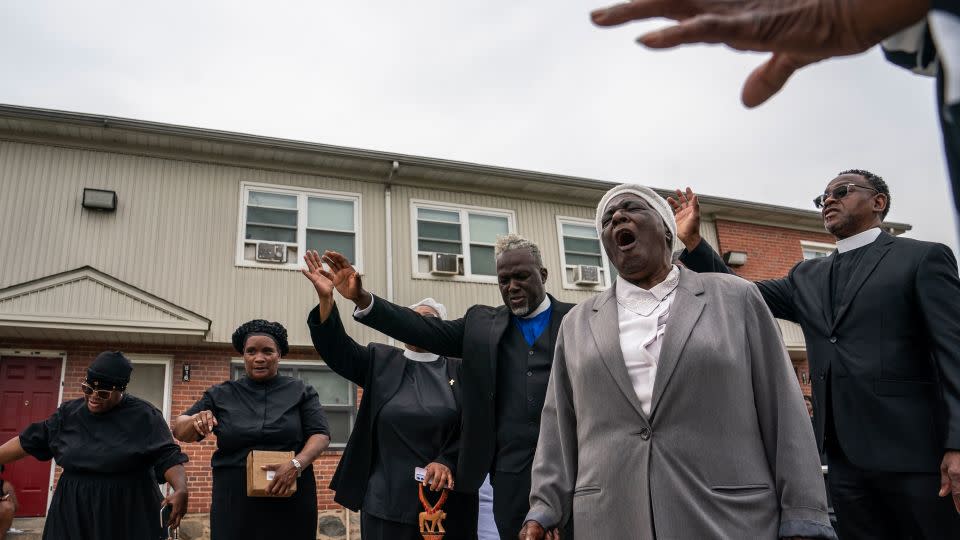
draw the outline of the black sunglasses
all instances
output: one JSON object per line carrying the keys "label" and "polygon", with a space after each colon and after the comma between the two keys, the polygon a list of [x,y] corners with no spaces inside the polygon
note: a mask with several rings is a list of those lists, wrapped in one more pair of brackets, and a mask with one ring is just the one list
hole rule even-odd
{"label": "black sunglasses", "polygon": [[96,389],[86,383],[81,383],[81,389],[84,395],[89,396],[95,394],[99,399],[106,400],[110,399],[111,395],[116,390],[108,390]]}
{"label": "black sunglasses", "polygon": [[855,188],[869,190],[879,193],[877,189],[871,187],[850,183],[836,187],[832,190],[828,190],[814,199],[813,200],[815,207],[819,209],[823,208],[825,200],[831,197],[837,201],[847,196],[851,191],[855,191]]}

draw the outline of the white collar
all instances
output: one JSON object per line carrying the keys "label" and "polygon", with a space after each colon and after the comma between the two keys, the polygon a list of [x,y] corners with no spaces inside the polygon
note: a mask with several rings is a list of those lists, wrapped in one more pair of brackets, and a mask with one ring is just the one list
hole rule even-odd
{"label": "white collar", "polygon": [[874,242],[881,233],[880,227],[875,227],[846,238],[837,240],[837,249],[839,253],[845,253],[868,245]]}
{"label": "white collar", "polygon": [[549,296],[545,295],[544,299],[538,307],[533,311],[526,316],[520,317],[523,319],[530,319],[539,315],[545,311],[549,308],[551,304]]}
{"label": "white collar", "polygon": [[643,316],[648,315],[668,297],[672,294],[678,285],[680,269],[674,264],[671,270],[663,281],[649,289],[644,289],[624,279],[618,275],[616,286],[616,292],[617,302],[626,309]]}
{"label": "white collar", "polygon": [[405,357],[416,362],[431,362],[436,361],[439,357],[438,355],[428,352],[418,352],[412,351],[408,349],[404,349],[404,357]]}

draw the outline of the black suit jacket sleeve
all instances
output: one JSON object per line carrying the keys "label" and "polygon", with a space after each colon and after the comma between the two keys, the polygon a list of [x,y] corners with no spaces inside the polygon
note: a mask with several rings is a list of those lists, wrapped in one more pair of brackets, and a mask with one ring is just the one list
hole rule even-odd
{"label": "black suit jacket sleeve", "polygon": [[[458,420],[454,428],[443,445],[439,454],[434,461],[446,466],[456,474],[461,440],[461,426],[462,420]],[[460,382],[462,373],[458,362],[455,379]],[[455,361],[448,358],[448,362]],[[456,484],[456,475],[453,480]]]}
{"label": "black suit jacket sleeve", "polygon": [[361,387],[366,385],[372,369],[373,354],[371,348],[362,346],[353,340],[344,330],[336,303],[326,321],[321,322],[319,316],[319,306],[314,308],[308,315],[307,323],[310,330],[313,345],[326,364],[336,373]]}
{"label": "black suit jacket sleeve", "polygon": [[941,390],[946,412],[946,431],[944,445],[946,449],[960,450],[960,300],[960,279],[957,272],[957,263],[951,250],[942,244],[931,244],[917,268],[915,288],[934,362],[938,372]]}
{"label": "black suit jacket sleeve", "polygon": [[379,331],[404,343],[416,346],[441,356],[463,358],[463,341],[465,326],[465,319],[446,321],[433,317],[425,317],[408,308],[399,306],[379,297],[374,297],[371,311],[364,316],[356,319],[362,324]]}
{"label": "black suit jacket sleeve", "polygon": [[[795,265],[788,277],[754,282],[774,317],[794,322],[798,322],[796,310],[793,300],[793,284],[791,276],[796,267]],[[735,274],[724,262],[719,255],[705,240],[701,241],[693,251],[683,250],[679,259],[687,268],[698,273],[720,273]]]}

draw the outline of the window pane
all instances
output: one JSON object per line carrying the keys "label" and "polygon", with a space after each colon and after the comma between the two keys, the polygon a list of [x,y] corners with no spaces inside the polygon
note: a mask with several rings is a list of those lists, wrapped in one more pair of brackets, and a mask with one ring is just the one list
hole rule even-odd
{"label": "window pane", "polygon": [[166,365],[162,364],[154,364],[134,363],[134,368],[131,374],[127,389],[129,393],[147,401],[153,405],[162,412],[164,408],[163,402],[166,373]]}
{"label": "window pane", "polygon": [[418,221],[418,237],[422,238],[438,240],[452,240],[457,241],[461,240],[461,228],[459,224],[438,223],[422,221]]}
{"label": "window pane", "polygon": [[246,228],[246,239],[253,240],[258,240],[276,242],[296,243],[296,239],[297,233],[296,229],[258,226],[248,225]]}
{"label": "window pane", "polygon": [[322,404],[327,405],[347,405],[352,404],[351,395],[353,391],[351,383],[333,372],[324,370],[313,370],[301,369],[299,373],[302,380],[313,387],[318,393]]}
{"label": "window pane", "polygon": [[344,231],[354,231],[354,201],[316,198],[308,198],[308,228],[330,229]]}
{"label": "window pane", "polygon": [[567,254],[566,259],[566,264],[571,265],[588,265],[602,267],[602,260],[600,255],[593,256],[585,255]]}
{"label": "window pane", "polygon": [[570,224],[564,223],[562,226],[562,232],[564,236],[572,236],[592,238],[598,238],[596,229],[592,226]]}
{"label": "window pane", "polygon": [[446,211],[422,208],[418,208],[418,219],[422,219],[452,223],[460,223],[459,212],[453,211]]}
{"label": "window pane", "polygon": [[462,254],[462,245],[459,241],[455,243],[451,242],[444,242],[436,241],[418,240],[418,250],[422,252],[453,253],[458,254]]}
{"label": "window pane", "polygon": [[287,195],[250,191],[248,201],[252,205],[269,206],[297,210],[297,197],[293,195]]}
{"label": "window pane", "polygon": [[346,233],[308,230],[306,233],[306,249],[311,250],[316,250],[321,254],[326,250],[337,251],[346,257],[351,263],[355,262],[355,233]]}
{"label": "window pane", "polygon": [[294,210],[279,210],[262,208],[251,206],[247,208],[247,223],[253,223],[288,226],[297,227],[297,212]]}
{"label": "window pane", "polygon": [[508,234],[508,221],[506,217],[491,216],[476,214],[469,214],[470,238],[471,242],[483,242],[492,244],[496,242],[497,236]]}
{"label": "window pane", "polygon": [[575,252],[586,253],[599,255],[601,253],[599,240],[593,239],[588,239],[564,237],[564,248],[566,253]]}
{"label": "window pane", "polygon": [[471,263],[471,273],[475,275],[496,275],[496,267],[494,253],[494,248],[489,246],[482,246],[470,245]]}
{"label": "window pane", "polygon": [[351,415],[350,411],[342,410],[331,410],[327,409],[325,412],[329,425],[331,433],[331,442],[335,444],[344,444],[348,441],[350,433],[350,419]]}

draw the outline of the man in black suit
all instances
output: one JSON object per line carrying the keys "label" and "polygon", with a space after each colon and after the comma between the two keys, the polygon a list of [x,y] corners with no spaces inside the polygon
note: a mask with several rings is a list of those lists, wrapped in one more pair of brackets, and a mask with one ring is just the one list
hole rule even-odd
{"label": "man in black suit", "polygon": [[[960,373],[960,282],[953,253],[945,245],[892,236],[879,229],[892,200],[886,182],[866,170],[849,170],[834,178],[814,203],[821,210],[826,230],[837,238],[837,251],[827,257],[799,262],[785,278],[756,282],[774,316],[800,324],[805,336],[812,379],[815,432],[821,451],[826,450],[830,471],[828,482],[841,539],[960,539]],[[670,201],[678,221],[678,236],[687,247],[680,259],[690,270],[732,272],[699,235],[699,203],[690,188]]]}
{"label": "man in black suit", "polygon": [[495,252],[498,283],[504,305],[496,307],[477,305],[470,307],[463,318],[449,321],[422,317],[407,308],[393,304],[364,290],[357,274],[343,257],[331,252],[324,253],[339,293],[356,304],[355,319],[400,341],[443,356],[462,358],[463,395],[461,445],[455,478],[458,490],[477,492],[489,471],[494,491],[494,515],[501,538],[515,538],[520,530],[529,508],[531,466],[539,435],[540,419],[551,369],[555,342],[562,319],[574,305],[560,302],[546,293],[544,286],[548,275],[537,245],[517,235],[508,235],[498,240]]}

